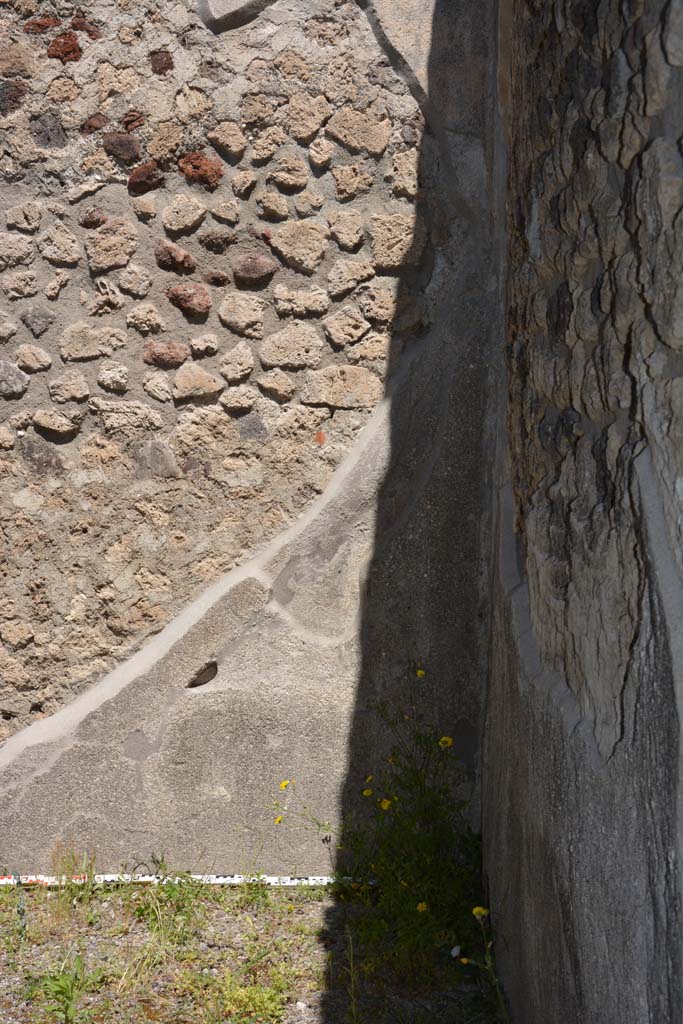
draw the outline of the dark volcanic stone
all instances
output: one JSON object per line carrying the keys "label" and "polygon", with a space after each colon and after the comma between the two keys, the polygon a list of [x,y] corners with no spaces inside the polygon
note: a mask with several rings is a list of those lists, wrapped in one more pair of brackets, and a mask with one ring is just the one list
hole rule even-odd
{"label": "dark volcanic stone", "polygon": [[5,360],[0,360],[0,398],[7,399],[15,399],[21,397],[28,388],[30,380],[29,376],[19,369],[16,365]]}
{"label": "dark volcanic stone", "polygon": [[199,241],[202,246],[209,251],[216,254],[223,254],[235,240],[235,233],[227,229],[214,229],[208,230],[199,235]]}
{"label": "dark volcanic stone", "polygon": [[171,287],[166,293],[169,301],[187,315],[193,317],[206,317],[211,307],[211,297],[208,291],[203,285],[191,283],[182,283]]}
{"label": "dark volcanic stone", "polygon": [[279,267],[279,263],[269,256],[264,254],[241,256],[232,266],[235,281],[239,284],[253,287],[267,284]]}
{"label": "dark volcanic stone", "polygon": [[163,186],[165,180],[156,161],[152,160],[137,166],[131,173],[128,180],[128,189],[131,193],[140,195]]}
{"label": "dark volcanic stone", "polygon": [[50,112],[46,112],[31,120],[29,125],[31,133],[38,145],[44,148],[63,148],[67,143],[67,136],[59,120],[56,115]]}
{"label": "dark volcanic stone", "polygon": [[135,163],[141,157],[141,146],[138,139],[126,133],[108,132],[103,137],[103,147],[107,153],[122,162],[129,165]]}
{"label": "dark volcanic stone", "polygon": [[33,17],[24,24],[23,31],[28,34],[42,34],[49,31],[54,28],[59,26],[61,23],[60,19],[49,16]]}
{"label": "dark volcanic stone", "polygon": [[160,341],[150,340],[143,346],[143,361],[147,364],[163,369],[171,369],[179,367],[189,358],[190,352],[188,346],[179,341]]}
{"label": "dark volcanic stone", "polygon": [[173,58],[170,52],[166,50],[160,50],[150,53],[149,57],[152,70],[159,75],[164,75],[174,67],[174,63]]}
{"label": "dark volcanic stone", "polygon": [[0,115],[6,115],[20,108],[29,86],[24,82],[19,80],[4,80],[0,82]]}
{"label": "dark volcanic stone", "polygon": [[76,34],[72,31],[68,31],[56,37],[50,44],[47,50],[48,57],[58,59],[63,63],[77,61],[81,58],[82,52]]}
{"label": "dark volcanic stone", "polygon": [[218,185],[224,173],[223,165],[219,159],[210,157],[198,150],[189,153],[178,160],[178,167],[188,182],[201,184],[208,190],[214,190]]}
{"label": "dark volcanic stone", "polygon": [[209,271],[203,275],[203,280],[208,284],[215,287],[221,287],[227,285],[231,279],[228,273],[221,271]]}
{"label": "dark volcanic stone", "polygon": [[158,243],[155,249],[155,256],[157,263],[161,269],[179,273],[192,273],[196,268],[196,262],[192,254],[183,249],[179,246],[162,238]]}
{"label": "dark volcanic stone", "polygon": [[32,307],[21,314],[20,319],[31,332],[35,338],[42,336],[49,328],[55,320],[55,316],[46,310],[35,307]]}

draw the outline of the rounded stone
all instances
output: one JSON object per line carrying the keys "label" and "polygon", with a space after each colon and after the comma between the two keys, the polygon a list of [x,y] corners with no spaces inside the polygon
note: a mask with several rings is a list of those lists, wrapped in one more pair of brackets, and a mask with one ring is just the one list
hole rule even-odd
{"label": "rounded stone", "polygon": [[150,160],[140,165],[133,170],[129,176],[127,186],[130,193],[136,195],[141,195],[150,191],[163,187],[165,180],[164,176],[155,160]]}
{"label": "rounded stone", "polygon": [[195,230],[203,221],[207,213],[206,206],[193,196],[182,194],[175,196],[171,204],[162,210],[162,223],[168,232],[174,234],[187,234]]}
{"label": "rounded stone", "polygon": [[189,357],[190,353],[188,346],[179,341],[170,341],[150,340],[143,346],[143,360],[146,364],[162,369],[174,369],[184,364]]}
{"label": "rounded stone", "polygon": [[29,376],[25,373],[16,365],[5,360],[0,360],[0,398],[7,399],[14,399],[22,397],[29,385],[30,380]]}
{"label": "rounded stone", "polygon": [[212,304],[210,293],[203,285],[191,283],[182,283],[174,286],[166,292],[169,301],[187,315],[193,317],[204,317],[208,315]]}
{"label": "rounded stone", "polygon": [[29,344],[20,345],[15,354],[15,360],[20,369],[27,373],[34,373],[47,371],[52,366],[52,356],[40,346]]}
{"label": "rounded stone", "polygon": [[196,261],[192,254],[178,246],[162,238],[157,244],[155,248],[155,256],[158,266],[165,271],[179,273],[192,273],[196,268]]}
{"label": "rounded stone", "polygon": [[249,287],[263,286],[267,284],[279,268],[279,264],[271,257],[265,254],[247,254],[234,261],[232,265],[232,270],[236,283]]}

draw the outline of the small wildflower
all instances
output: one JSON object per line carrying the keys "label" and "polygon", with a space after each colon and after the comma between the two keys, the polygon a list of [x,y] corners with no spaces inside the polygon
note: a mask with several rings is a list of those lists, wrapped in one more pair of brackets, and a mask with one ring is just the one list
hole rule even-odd
{"label": "small wildflower", "polygon": [[468,965],[471,961],[469,959],[465,957],[461,957],[459,962],[464,965]]}
{"label": "small wildflower", "polygon": [[362,794],[365,798],[372,796],[373,792],[374,791],[370,788],[367,788],[363,789]]}
{"label": "small wildflower", "polygon": [[476,906],[472,909],[472,913],[479,922],[483,921],[489,915],[489,911],[485,908],[480,906]]}
{"label": "small wildflower", "polygon": [[286,790],[291,783],[292,780],[286,779],[282,781],[281,781],[279,785],[280,790],[284,791],[285,790]]}
{"label": "small wildflower", "polygon": [[373,781],[374,776],[371,774],[367,776],[365,780],[366,785]]}
{"label": "small wildflower", "polygon": [[274,822],[275,825],[280,825],[283,821],[284,820],[283,815],[279,815],[275,817]]}
{"label": "small wildflower", "polygon": [[443,736],[439,739],[438,744],[441,749],[447,749],[453,746],[453,742],[454,742],[452,738],[448,736]]}
{"label": "small wildflower", "polygon": [[423,913],[428,910],[428,906],[426,902],[419,902],[416,908],[418,913]]}
{"label": "small wildflower", "polygon": [[386,811],[390,809],[391,805],[391,800],[384,798],[379,802],[382,810]]}
{"label": "small wildflower", "polygon": [[425,678],[426,674],[425,670],[421,667],[419,667],[416,671],[416,676],[420,679],[421,679]]}
{"label": "small wildflower", "polygon": [[457,945],[451,948],[450,954],[452,958],[458,958],[460,955],[461,950],[461,946]]}

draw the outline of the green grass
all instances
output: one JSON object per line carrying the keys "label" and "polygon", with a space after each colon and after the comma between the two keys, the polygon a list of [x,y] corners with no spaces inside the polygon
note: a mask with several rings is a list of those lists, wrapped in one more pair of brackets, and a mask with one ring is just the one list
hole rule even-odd
{"label": "green grass", "polygon": [[[476,991],[468,992],[456,981],[452,962],[444,962],[420,984],[406,987],[368,941],[372,906],[340,902],[329,889],[266,889],[262,885],[216,888],[182,877],[157,885],[93,886],[67,898],[63,890],[25,889],[0,890],[0,1020],[5,1024],[179,1024],[293,1024],[304,1019],[309,1024],[427,1024],[491,1024],[496,1018],[479,1014]],[[301,1002],[309,1007],[302,1018]]]}

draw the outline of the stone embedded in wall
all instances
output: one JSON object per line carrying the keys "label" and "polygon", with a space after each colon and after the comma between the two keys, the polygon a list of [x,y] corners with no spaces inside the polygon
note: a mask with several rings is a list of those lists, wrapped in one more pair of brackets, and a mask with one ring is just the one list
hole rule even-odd
{"label": "stone embedded in wall", "polygon": [[243,383],[251,374],[254,368],[254,357],[251,348],[244,342],[239,341],[222,359],[220,365],[220,374],[231,384]]}
{"label": "stone embedded in wall", "polygon": [[337,348],[342,348],[347,345],[351,345],[359,341],[370,328],[370,323],[365,319],[357,308],[349,305],[344,307],[331,316],[325,318],[322,323],[326,335],[331,344]]}
{"label": "stone embedded in wall", "polygon": [[205,319],[213,305],[210,294],[203,285],[190,283],[175,284],[167,290],[166,295],[170,302],[179,309],[189,318]]}
{"label": "stone embedded in wall", "polygon": [[350,293],[360,284],[369,280],[375,276],[375,270],[371,262],[367,260],[337,260],[330,269],[327,279],[329,293],[333,299],[341,299]]}
{"label": "stone embedded in wall", "polygon": [[274,302],[278,315],[282,317],[302,317],[311,316],[318,317],[324,315],[330,307],[330,299],[326,291],[318,286],[312,286],[308,289],[291,289],[284,285],[276,285],[274,292]]}
{"label": "stone embedded in wall", "polygon": [[349,165],[345,165],[332,168],[332,174],[335,180],[337,198],[342,202],[351,200],[362,194],[369,192],[373,183],[373,178],[362,162]]}
{"label": "stone embedded in wall", "polygon": [[3,270],[32,262],[34,258],[34,251],[33,246],[29,240],[17,235],[0,232],[0,270]]}
{"label": "stone embedded in wall", "polygon": [[291,223],[279,228],[274,232],[271,243],[273,249],[281,258],[286,265],[304,274],[311,275],[321,263],[326,249],[329,236],[329,230],[326,225],[313,221],[300,221]]}
{"label": "stone embedded in wall", "polygon": [[391,125],[388,119],[376,120],[361,111],[346,107],[334,114],[327,125],[326,130],[328,135],[343,145],[353,153],[363,152],[375,157],[381,156],[386,149],[390,138]]}
{"label": "stone embedded in wall", "polygon": [[407,213],[392,212],[372,215],[370,228],[372,255],[378,269],[395,271],[420,261],[426,244],[426,230],[422,219],[411,212]]}
{"label": "stone embedded in wall", "polygon": [[224,389],[225,385],[220,379],[198,365],[191,363],[186,363],[178,370],[174,378],[173,397],[176,401],[201,400],[215,400]]}
{"label": "stone embedded in wall", "polygon": [[238,123],[225,121],[217,124],[215,128],[207,134],[208,140],[221,154],[225,154],[230,161],[239,161],[245,153],[247,141]]}
{"label": "stone embedded in wall", "polygon": [[67,328],[62,335],[59,347],[60,356],[64,362],[75,361],[86,361],[96,359],[102,356],[109,356],[117,349],[124,347],[127,340],[123,331],[109,327],[95,328],[84,322],[78,322]]}
{"label": "stone embedded in wall", "polygon": [[37,373],[49,370],[52,364],[52,358],[49,353],[39,346],[31,344],[22,344],[16,351],[14,357],[19,368],[27,373]]}
{"label": "stone embedded in wall", "polygon": [[288,369],[302,369],[308,367],[314,367],[319,364],[323,348],[323,340],[318,330],[307,323],[295,321],[286,327],[267,337],[260,347],[259,356],[264,367],[278,367]]}
{"label": "stone embedded in wall", "polygon": [[162,222],[166,230],[172,234],[188,234],[194,231],[203,222],[207,212],[206,206],[194,196],[183,194],[176,195],[171,204],[162,210]]}
{"label": "stone embedded in wall", "polygon": [[137,249],[138,239],[137,228],[130,222],[119,218],[109,220],[102,226],[86,236],[84,243],[90,270],[94,273],[99,273],[126,266]]}
{"label": "stone embedded in wall", "polygon": [[369,370],[361,367],[347,366],[330,366],[322,369],[308,371],[301,394],[301,401],[306,404],[315,405],[323,405],[341,409],[371,408],[381,399],[383,391],[381,381]]}
{"label": "stone embedded in wall", "polygon": [[5,399],[9,399],[20,398],[26,391],[30,382],[30,377],[16,365],[5,360],[0,360],[0,398]]}

